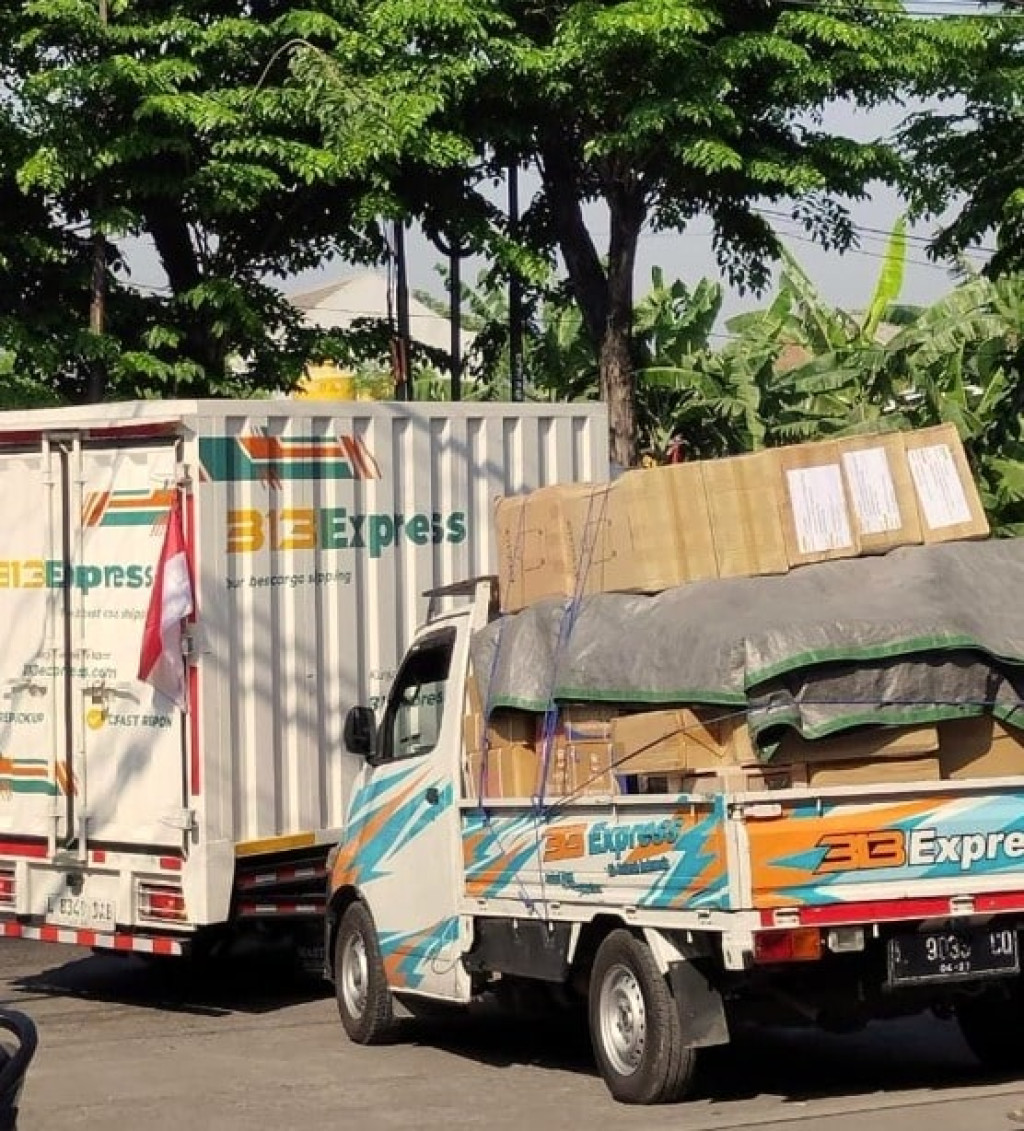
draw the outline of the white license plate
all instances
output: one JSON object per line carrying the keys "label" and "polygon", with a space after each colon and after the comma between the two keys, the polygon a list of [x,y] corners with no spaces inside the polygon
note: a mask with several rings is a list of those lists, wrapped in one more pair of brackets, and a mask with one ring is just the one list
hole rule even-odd
{"label": "white license plate", "polygon": [[113,930],[116,923],[116,907],[114,901],[85,895],[64,894],[49,897],[47,921],[55,925],[94,930]]}

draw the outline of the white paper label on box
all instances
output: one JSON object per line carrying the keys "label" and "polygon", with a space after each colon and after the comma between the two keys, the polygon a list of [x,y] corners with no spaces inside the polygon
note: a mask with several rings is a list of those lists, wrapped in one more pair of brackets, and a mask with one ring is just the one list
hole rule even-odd
{"label": "white paper label on box", "polygon": [[908,461],[926,525],[933,530],[970,522],[972,517],[966,494],[950,447],[946,443],[932,446],[909,449],[907,453]]}
{"label": "white paper label on box", "polygon": [[788,470],[787,480],[799,550],[803,555],[847,548],[854,545],[840,468],[838,463],[810,468]]}
{"label": "white paper label on box", "polygon": [[844,453],[842,457],[843,465],[851,495],[852,503],[861,532],[868,535],[885,533],[899,530],[903,524],[895,487],[885,449],[879,447]]}

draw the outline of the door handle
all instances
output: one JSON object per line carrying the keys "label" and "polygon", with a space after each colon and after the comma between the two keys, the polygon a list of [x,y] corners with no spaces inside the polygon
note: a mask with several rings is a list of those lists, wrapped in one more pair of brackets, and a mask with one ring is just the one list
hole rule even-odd
{"label": "door handle", "polygon": [[438,804],[440,797],[440,793],[437,787],[432,786],[427,788],[425,795],[426,800],[429,804],[434,805]]}

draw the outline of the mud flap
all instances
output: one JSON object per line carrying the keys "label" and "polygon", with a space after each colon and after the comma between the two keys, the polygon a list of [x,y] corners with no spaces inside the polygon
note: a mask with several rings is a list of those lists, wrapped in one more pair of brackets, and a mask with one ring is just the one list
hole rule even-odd
{"label": "mud flap", "polygon": [[729,1043],[729,1032],[721,996],[693,961],[684,960],[669,962],[667,976],[679,1013],[685,1047],[694,1048],[722,1045]]}

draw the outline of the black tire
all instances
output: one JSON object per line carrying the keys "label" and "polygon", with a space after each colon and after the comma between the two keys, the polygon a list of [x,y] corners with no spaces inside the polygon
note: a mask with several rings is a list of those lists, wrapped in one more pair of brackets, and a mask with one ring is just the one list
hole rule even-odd
{"label": "black tire", "polygon": [[1024,997],[1021,980],[1017,978],[1009,982],[996,984],[975,996],[961,999],[956,1006],[957,1021],[966,1043],[983,1067],[997,1073],[1015,1074],[1024,1071]]}
{"label": "black tire", "polygon": [[596,954],[590,978],[589,1021],[591,1041],[598,1067],[613,1097],[620,1102],[635,1104],[671,1103],[683,1099],[692,1086],[696,1065],[695,1050],[685,1047],[677,1005],[646,944],[624,929],[616,929],[603,940]]}
{"label": "black tire", "polygon": [[337,1001],[343,1027],[351,1040],[359,1044],[370,1045],[386,1043],[392,1038],[396,1025],[391,994],[388,987],[375,926],[369,911],[364,903],[357,901],[349,905],[343,915],[338,929],[335,946],[334,979]]}

